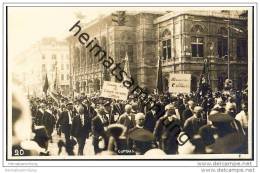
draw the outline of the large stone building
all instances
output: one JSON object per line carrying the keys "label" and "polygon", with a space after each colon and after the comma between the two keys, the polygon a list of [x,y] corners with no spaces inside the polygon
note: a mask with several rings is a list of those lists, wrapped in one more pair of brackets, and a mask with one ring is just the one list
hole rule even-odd
{"label": "large stone building", "polygon": [[[84,32],[88,33],[92,38],[96,38],[99,45],[114,59],[115,63],[122,63],[125,58],[126,54],[128,55],[131,75],[138,84],[143,87],[148,86],[154,82],[155,77],[149,75],[156,71],[156,63],[157,63],[155,55],[156,46],[155,27],[152,21],[163,14],[149,13],[127,13],[125,25],[119,26],[112,22],[113,16],[111,15],[98,19],[93,22],[89,23],[84,26]],[[101,87],[105,76],[103,67],[89,50],[91,47],[87,49],[79,43],[77,37],[70,37],[69,40],[70,44],[72,68],[72,74],[73,78],[72,83],[73,87],[76,92],[84,92],[89,93],[98,91]],[[150,86],[154,87],[154,84]],[[111,77],[112,80],[115,80]]]}
{"label": "large stone building", "polygon": [[[81,23],[84,32],[88,33],[92,38],[96,37],[96,41],[115,61],[115,63],[122,63],[127,53],[128,54],[131,75],[135,81],[139,86],[147,88],[151,90],[156,88],[156,77],[158,58],[162,58],[164,85],[164,90],[168,90],[169,73],[192,74],[192,90],[196,90],[205,59],[207,59],[209,63],[211,85],[213,89],[221,89],[223,86],[223,80],[228,77],[228,63],[230,77],[234,82],[236,88],[242,88],[247,82],[247,19],[240,16],[243,11],[183,11],[181,12],[164,12],[160,13],[156,12],[126,12],[122,24],[114,23],[115,15],[112,14],[98,19],[85,25]],[[103,67],[89,50],[82,46],[76,37],[69,37],[71,66],[71,74],[72,78],[71,85],[78,92],[82,92],[91,93],[100,90],[105,77],[105,72]]]}
{"label": "large stone building", "polygon": [[16,59],[15,71],[15,75],[18,80],[22,81],[23,89],[31,95],[37,96],[41,96],[43,92],[43,86],[45,79],[47,73],[49,85],[49,89],[52,90],[60,91],[62,94],[67,95],[69,94],[70,69],[69,56],[69,47],[66,41],[59,41],[52,37],[43,38],[43,39],[36,43],[27,50],[20,54]]}
{"label": "large stone building", "polygon": [[156,54],[163,58],[163,71],[166,90],[170,72],[171,73],[188,74],[192,74],[192,90],[196,90],[200,76],[202,72],[204,61],[207,60],[209,64],[210,83],[213,90],[222,89],[223,87],[223,81],[228,77],[233,80],[234,87],[240,89],[244,87],[247,83],[248,65],[247,48],[247,19],[241,18],[241,14],[245,13],[242,11],[183,11],[181,12],[172,12],[158,18],[153,22],[156,26],[157,38],[160,37],[156,44],[159,50]]}

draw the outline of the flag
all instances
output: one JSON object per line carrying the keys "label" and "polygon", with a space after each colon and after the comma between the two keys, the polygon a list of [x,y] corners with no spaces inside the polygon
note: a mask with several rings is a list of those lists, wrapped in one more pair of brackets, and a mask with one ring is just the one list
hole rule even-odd
{"label": "flag", "polygon": [[129,60],[127,52],[126,53],[126,54],[124,62],[124,71],[128,74],[126,75],[131,76],[129,62]]}
{"label": "flag", "polygon": [[109,72],[107,68],[103,66],[103,81],[110,81],[110,76]]}
{"label": "flag", "polygon": [[206,59],[205,58],[203,68],[201,73],[199,83],[199,87],[197,91],[197,95],[198,93],[201,96],[205,96],[210,90],[211,92],[210,83],[209,68],[208,64],[208,60]]}
{"label": "flag", "polygon": [[200,81],[201,83],[205,83],[210,84],[209,68],[208,64],[208,60],[206,58],[204,61],[203,69],[201,75]]}
{"label": "flag", "polygon": [[60,101],[59,95],[53,92],[49,92],[52,99],[58,104],[59,104],[59,99]]}
{"label": "flag", "polygon": [[163,92],[163,84],[162,69],[161,60],[159,56],[158,60],[158,64],[157,77],[157,88],[158,94],[162,94]]}
{"label": "flag", "polygon": [[47,74],[46,75],[45,80],[43,88],[43,91],[46,95],[49,87],[49,86]]}

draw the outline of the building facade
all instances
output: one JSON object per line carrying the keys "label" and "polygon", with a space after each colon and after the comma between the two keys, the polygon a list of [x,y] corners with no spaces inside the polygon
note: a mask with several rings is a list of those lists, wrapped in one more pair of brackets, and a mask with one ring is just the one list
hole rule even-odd
{"label": "building facade", "polygon": [[[164,90],[168,91],[168,82],[170,73],[187,74],[192,74],[192,86],[191,90],[196,90],[205,60],[209,63],[210,82],[213,90],[222,89],[224,80],[228,77],[233,80],[234,88],[242,89],[247,82],[248,65],[247,48],[247,19],[239,17],[242,11],[183,11],[181,12],[140,12],[136,13],[130,12],[125,13],[123,24],[114,23],[114,14],[106,16],[84,25],[83,32],[88,33],[91,38],[96,38],[96,42],[114,59],[115,63],[123,63],[127,53],[130,66],[130,74],[139,86],[152,91],[156,86],[156,79],[158,59],[162,58],[164,85]],[[92,93],[100,90],[104,80],[115,80],[111,76],[107,79],[107,75],[102,66],[90,51],[91,46],[87,49],[79,43],[77,37],[69,37],[71,70],[71,88],[77,92]]]}
{"label": "building facade", "polygon": [[[88,33],[91,38],[96,38],[97,43],[103,48],[114,61],[116,63],[120,63],[122,68],[126,54],[130,65],[130,74],[138,85],[142,87],[147,87],[154,82],[154,77],[147,74],[157,73],[155,68],[157,63],[155,55],[156,45],[156,41],[155,28],[153,22],[157,17],[161,16],[161,14],[151,13],[130,13],[126,15],[126,21],[124,25],[120,26],[113,22],[113,16],[112,14],[85,25],[83,32]],[[103,65],[94,57],[93,53],[90,53],[91,46],[87,49],[79,43],[77,37],[70,37],[69,39],[71,54],[72,76],[72,85],[74,90],[79,93],[80,92],[91,93],[99,91],[101,89],[103,81],[107,80]],[[111,75],[109,80],[115,80]],[[94,41],[92,45],[95,45]]]}
{"label": "building facade", "polygon": [[49,86],[49,90],[55,90],[61,92],[64,96],[69,94],[70,68],[69,57],[69,47],[66,41],[59,41],[54,38],[49,38],[44,38],[36,43],[26,51],[19,55],[17,59],[15,67],[20,69],[15,70],[18,75],[18,80],[23,81],[24,85],[23,88],[31,95],[37,96],[41,96],[43,92],[43,85],[45,81],[46,75],[47,74]]}
{"label": "building facade", "polygon": [[163,61],[163,71],[165,87],[167,91],[169,76],[170,73],[186,74],[192,74],[191,88],[194,92],[198,86],[198,84],[205,60],[208,62],[209,69],[210,83],[213,90],[223,89],[223,84],[225,79],[229,78],[233,80],[233,84],[235,88],[240,89],[244,88],[247,83],[248,66],[247,41],[247,19],[241,17],[242,11],[184,11],[180,12],[172,12],[156,19],[154,23],[157,27],[157,36],[158,40],[157,44],[158,50],[157,55],[161,57]]}

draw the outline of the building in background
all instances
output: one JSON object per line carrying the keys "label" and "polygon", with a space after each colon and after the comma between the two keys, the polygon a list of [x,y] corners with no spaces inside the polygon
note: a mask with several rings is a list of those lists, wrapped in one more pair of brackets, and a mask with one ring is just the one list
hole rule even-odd
{"label": "building in background", "polygon": [[[247,41],[248,34],[247,27],[247,14],[243,11],[182,11],[164,12],[160,13],[156,12],[139,12],[137,13],[120,11],[112,14],[95,20],[83,26],[83,31],[89,34],[92,39],[96,37],[96,42],[114,58],[115,63],[119,63],[123,64],[124,56],[128,55],[131,75],[139,86],[146,88],[152,91],[156,86],[156,75],[158,58],[162,58],[164,91],[168,91],[169,73],[192,74],[191,89],[193,92],[197,89],[204,62],[207,61],[209,67],[210,83],[213,90],[221,90],[225,79],[229,77],[233,82],[236,89],[243,89],[247,83],[248,66]],[[100,90],[105,75],[102,66],[89,50],[91,46],[87,49],[80,44],[76,37],[70,37],[69,41],[72,66],[72,86],[78,92],[92,93]]]}
{"label": "building in background", "polygon": [[49,85],[50,85],[49,89],[54,91],[61,92],[64,96],[69,94],[70,65],[69,60],[69,48],[66,41],[59,41],[54,38],[43,38],[42,40],[36,43],[27,50],[20,54],[17,59],[14,66],[14,75],[18,81],[21,81],[22,87],[27,94],[35,96],[41,96],[44,90],[42,90],[46,74],[47,74],[48,78]]}
{"label": "building in background", "polygon": [[224,80],[228,78],[228,77],[233,80],[234,87],[237,89],[243,89],[247,85],[248,65],[247,40],[248,36],[247,25],[247,13],[244,11],[180,11],[178,12],[172,12],[158,18],[153,22],[156,25],[157,45],[158,50],[156,56],[160,56],[162,59],[165,91],[168,87],[169,75],[171,73],[186,74],[192,74],[191,88],[194,92],[198,86],[201,73],[205,60],[208,62],[210,80],[211,86],[213,90],[219,90],[223,89]]}
{"label": "building in background", "polygon": [[[152,88],[155,87],[155,76],[152,74],[156,74],[157,57],[156,56],[156,28],[153,21],[164,13],[146,12],[133,13],[129,12],[125,13],[123,12],[115,13],[116,14],[112,14],[93,21],[84,25],[80,22],[80,26],[84,28],[82,32],[88,33],[91,38],[90,39],[96,38],[96,42],[113,58],[115,63],[120,63],[123,70],[124,64],[124,60],[127,54],[130,67],[130,72],[135,81],[139,86]],[[72,83],[73,89],[77,92],[93,93],[98,91],[101,89],[103,81],[106,80],[107,76],[102,64],[98,62],[98,58],[95,58],[93,54],[94,51],[90,53],[91,46],[87,49],[79,43],[77,37],[71,37],[68,39],[70,44],[72,68]],[[111,75],[109,80],[115,80]],[[91,44],[94,45],[95,41]]]}

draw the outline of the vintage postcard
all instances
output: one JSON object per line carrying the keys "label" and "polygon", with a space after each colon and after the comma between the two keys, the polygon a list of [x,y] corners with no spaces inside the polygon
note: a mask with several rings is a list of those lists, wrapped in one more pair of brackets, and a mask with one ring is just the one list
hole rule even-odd
{"label": "vintage postcard", "polygon": [[6,115],[4,125],[6,132],[6,159],[11,161],[22,160],[144,160],[220,160],[224,159],[245,160],[253,160],[255,143],[254,132],[255,111],[253,83],[254,79],[253,62],[255,62],[254,49],[254,7],[247,5],[198,5],[184,6],[177,4],[137,4],[133,5],[111,4],[96,5],[92,4],[37,4],[33,5],[5,4],[6,82]]}

